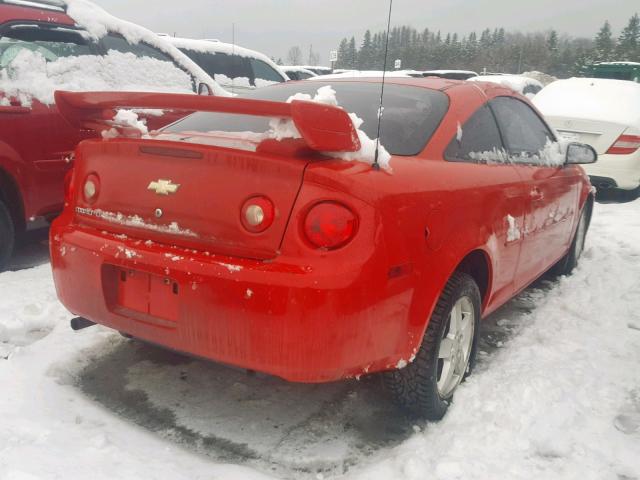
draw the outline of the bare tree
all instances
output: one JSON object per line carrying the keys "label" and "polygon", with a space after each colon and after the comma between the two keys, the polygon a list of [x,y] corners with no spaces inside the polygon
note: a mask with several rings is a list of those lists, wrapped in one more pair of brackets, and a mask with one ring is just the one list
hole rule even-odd
{"label": "bare tree", "polygon": [[293,46],[295,47],[291,47],[288,53],[287,57],[287,61],[289,65],[301,65],[303,61],[303,56],[302,51],[299,46]]}
{"label": "bare tree", "polygon": [[319,65],[320,61],[320,57],[319,53],[315,52],[314,53],[313,47],[314,46],[310,45],[308,61],[307,65],[314,66]]}

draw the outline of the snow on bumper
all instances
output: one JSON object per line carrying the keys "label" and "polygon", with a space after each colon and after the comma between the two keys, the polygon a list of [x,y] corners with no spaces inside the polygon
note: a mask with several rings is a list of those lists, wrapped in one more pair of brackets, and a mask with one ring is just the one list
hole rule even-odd
{"label": "snow on bumper", "polygon": [[[399,345],[407,345],[408,298],[394,297],[386,301],[374,303],[364,287],[370,280],[361,268],[346,272],[323,271],[320,265],[303,265],[281,261],[267,263],[246,259],[224,257],[134,240],[104,232],[67,226],[56,221],[51,229],[51,253],[54,278],[59,298],[71,312],[103,325],[168,348],[240,367],[268,373],[293,381],[313,383],[332,381],[392,368],[409,355]],[[398,305],[404,305],[405,311],[399,311]]]}

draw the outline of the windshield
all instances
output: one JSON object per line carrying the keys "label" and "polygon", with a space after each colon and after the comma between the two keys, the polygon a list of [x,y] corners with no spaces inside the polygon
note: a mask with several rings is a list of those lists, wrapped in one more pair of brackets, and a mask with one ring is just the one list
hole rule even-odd
{"label": "windshield", "polygon": [[[385,90],[384,113],[381,128],[381,142],[390,153],[396,155],[416,155],[422,151],[440,123],[448,108],[448,97],[442,92],[424,88],[395,85],[386,85]],[[305,93],[313,96],[321,87],[329,85],[335,90],[338,102],[347,112],[354,113],[363,120],[362,129],[371,138],[377,138],[377,123],[380,94],[380,85],[376,83],[352,82],[323,82],[316,81],[307,83],[288,83],[257,90],[247,93],[242,97],[278,101],[285,101],[295,93]],[[244,115],[199,112],[168,127],[167,131],[180,132],[192,131],[205,132],[214,131],[263,133],[269,129],[269,119]]]}

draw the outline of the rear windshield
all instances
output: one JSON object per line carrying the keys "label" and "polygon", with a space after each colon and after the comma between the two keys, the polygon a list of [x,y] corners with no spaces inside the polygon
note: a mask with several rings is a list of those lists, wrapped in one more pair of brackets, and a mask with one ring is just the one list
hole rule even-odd
{"label": "rear windshield", "polygon": [[[381,143],[391,154],[411,156],[421,152],[439,125],[448,108],[448,97],[443,92],[417,87],[394,85],[385,85],[384,112],[381,128]],[[305,93],[313,96],[320,87],[330,85],[334,88],[339,105],[350,113],[354,113],[363,120],[362,129],[371,138],[377,138],[377,115],[380,97],[380,83],[348,82],[313,82],[282,84],[252,91],[242,95],[241,97],[277,101],[285,101],[295,93]],[[269,128],[269,119],[244,115],[199,112],[192,115],[168,127],[168,131],[181,132],[190,131],[205,132],[216,131],[265,133]]]}

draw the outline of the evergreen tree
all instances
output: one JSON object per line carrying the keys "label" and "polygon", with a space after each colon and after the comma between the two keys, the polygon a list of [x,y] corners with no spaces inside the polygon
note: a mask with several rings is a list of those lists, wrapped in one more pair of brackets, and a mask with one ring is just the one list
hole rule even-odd
{"label": "evergreen tree", "polygon": [[370,69],[373,62],[373,50],[372,37],[371,33],[368,29],[365,33],[362,45],[358,54],[358,58],[357,65],[360,70],[366,70]]}
{"label": "evergreen tree", "polygon": [[595,39],[595,59],[601,62],[612,61],[616,45],[612,35],[611,24],[606,20],[604,24],[601,28]]}
{"label": "evergreen tree", "polygon": [[348,49],[349,45],[347,38],[343,38],[338,48],[338,59],[335,65],[335,68],[339,68],[343,69],[346,68],[350,68],[350,66],[347,66],[349,55]]}
{"label": "evergreen tree", "polygon": [[623,30],[619,38],[617,52],[620,60],[633,61],[640,61],[640,18],[637,13],[631,17],[627,26]]}
{"label": "evergreen tree", "polygon": [[348,47],[348,51],[347,60],[346,64],[344,68],[355,69],[357,65],[358,52],[357,51],[355,37],[351,37]]}

